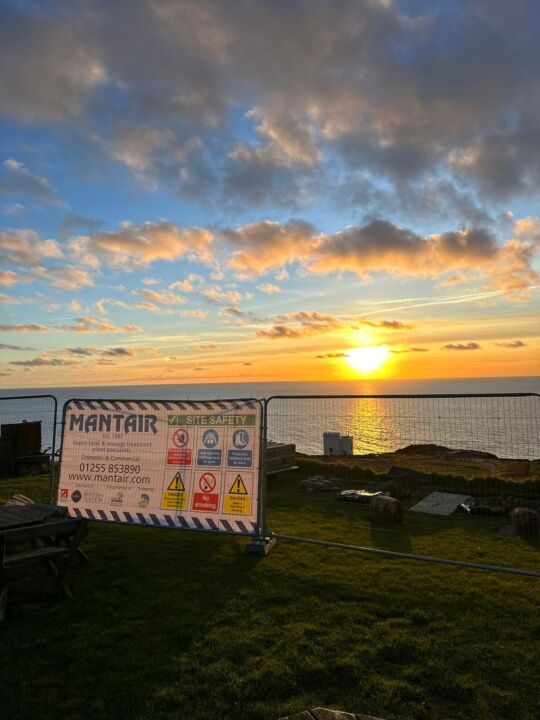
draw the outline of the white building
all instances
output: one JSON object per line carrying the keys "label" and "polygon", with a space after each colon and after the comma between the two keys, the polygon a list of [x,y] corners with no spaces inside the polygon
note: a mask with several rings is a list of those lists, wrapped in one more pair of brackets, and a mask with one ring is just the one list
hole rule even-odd
{"label": "white building", "polygon": [[340,456],[347,455],[353,455],[353,437],[342,435],[338,432],[323,432],[323,449],[324,455],[336,455]]}

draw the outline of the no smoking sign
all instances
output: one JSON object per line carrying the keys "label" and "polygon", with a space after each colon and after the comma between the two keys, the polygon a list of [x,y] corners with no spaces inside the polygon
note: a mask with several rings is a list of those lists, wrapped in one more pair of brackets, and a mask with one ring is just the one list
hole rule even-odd
{"label": "no smoking sign", "polygon": [[213,491],[216,486],[216,478],[214,474],[209,472],[203,473],[200,477],[199,482],[199,486],[202,492],[209,493]]}
{"label": "no smoking sign", "polygon": [[205,472],[200,475],[198,484],[201,492],[195,492],[192,501],[192,511],[211,513],[218,512],[219,506],[219,496],[218,492],[212,492],[216,489],[217,479],[213,473]]}

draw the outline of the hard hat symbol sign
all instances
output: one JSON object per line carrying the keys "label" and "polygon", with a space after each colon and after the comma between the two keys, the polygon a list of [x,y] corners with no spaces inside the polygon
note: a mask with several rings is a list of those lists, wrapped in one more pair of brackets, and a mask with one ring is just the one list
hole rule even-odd
{"label": "hard hat symbol sign", "polygon": [[173,435],[173,442],[175,446],[182,448],[187,445],[189,440],[189,436],[187,430],[183,429],[176,429]]}
{"label": "hard hat symbol sign", "polygon": [[208,493],[213,491],[216,486],[216,476],[212,473],[206,472],[201,475],[199,481],[199,486],[202,492]]}

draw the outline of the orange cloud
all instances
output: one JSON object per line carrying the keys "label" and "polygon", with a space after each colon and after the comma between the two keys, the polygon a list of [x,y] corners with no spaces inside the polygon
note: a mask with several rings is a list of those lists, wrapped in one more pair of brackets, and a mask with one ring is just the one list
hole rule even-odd
{"label": "orange cloud", "polygon": [[127,324],[117,327],[105,320],[91,316],[84,316],[75,318],[74,324],[58,326],[54,329],[70,332],[89,333],[120,333],[118,332],[135,333],[142,332],[142,328],[136,325],[131,325]]}
{"label": "orange cloud", "polygon": [[531,265],[537,243],[529,238],[537,226],[530,222],[518,228],[519,237],[511,239],[501,245],[489,230],[471,228],[426,236],[422,236],[383,220],[374,220],[361,227],[353,226],[332,234],[317,234],[311,225],[297,221],[283,225],[273,222],[256,223],[221,232],[224,241],[242,248],[232,253],[228,264],[239,277],[252,277],[298,261],[304,272],[319,274],[354,272],[365,281],[369,281],[373,273],[383,272],[395,275],[436,278],[449,272],[455,273],[444,284],[465,280],[467,274],[474,274],[487,280],[490,285],[502,291],[507,298],[520,300],[526,297],[528,287],[540,278]]}
{"label": "orange cloud", "polygon": [[211,250],[213,235],[209,230],[198,228],[190,228],[182,229],[173,223],[163,221],[156,223],[148,223],[138,226],[127,225],[119,231],[104,232],[73,238],[68,246],[73,257],[96,268],[102,262],[112,266],[120,266],[125,269],[146,266],[158,260],[175,260],[184,256],[207,263],[211,262]]}

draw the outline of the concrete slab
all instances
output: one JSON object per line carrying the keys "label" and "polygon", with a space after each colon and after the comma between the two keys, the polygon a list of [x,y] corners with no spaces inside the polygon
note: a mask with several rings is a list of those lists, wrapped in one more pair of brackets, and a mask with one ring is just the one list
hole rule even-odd
{"label": "concrete slab", "polygon": [[439,492],[433,492],[411,508],[412,511],[441,516],[448,516],[454,512],[459,504],[468,502],[473,499],[467,495]]}

